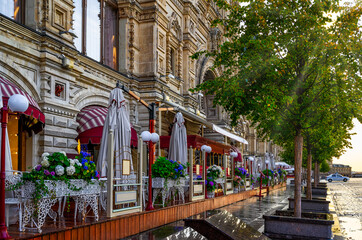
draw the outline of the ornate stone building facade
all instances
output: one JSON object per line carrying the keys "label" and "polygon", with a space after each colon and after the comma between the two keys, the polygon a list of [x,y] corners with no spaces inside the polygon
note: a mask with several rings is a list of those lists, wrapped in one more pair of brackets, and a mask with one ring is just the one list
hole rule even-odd
{"label": "ornate stone building facade", "polygon": [[[231,143],[231,139],[204,128],[198,118],[215,124],[247,139],[250,144],[244,149],[246,154],[262,154],[268,151],[277,155],[277,148],[269,143],[259,141],[254,130],[246,120],[242,120],[237,128],[230,129],[227,114],[218,106],[214,107],[212,101],[214,97],[202,94],[192,94],[189,89],[204,81],[217,77],[222,69],[212,70],[212,59],[204,56],[195,61],[189,57],[197,51],[217,49],[223,38],[222,29],[211,27],[211,21],[217,17],[226,15],[211,2],[204,0],[50,0],[0,0],[0,77],[7,79],[32,96],[39,105],[46,117],[44,130],[37,134],[26,133],[23,137],[23,143],[18,146],[26,152],[26,166],[32,166],[43,152],[65,151],[69,153],[76,153],[78,131],[77,114],[86,107],[93,106],[107,107],[109,94],[118,80],[147,102],[156,102],[161,106],[175,106],[190,114],[186,118],[186,126],[189,134],[200,134],[218,141]],[[144,107],[126,95],[128,99],[132,125],[139,132],[148,128],[148,112]],[[168,111],[157,114],[156,131],[162,135],[167,135],[175,112]],[[241,143],[233,142],[237,147],[242,148]]]}

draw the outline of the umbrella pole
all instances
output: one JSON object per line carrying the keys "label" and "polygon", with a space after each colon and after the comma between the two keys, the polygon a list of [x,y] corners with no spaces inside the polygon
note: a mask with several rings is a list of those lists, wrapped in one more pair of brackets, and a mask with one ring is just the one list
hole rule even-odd
{"label": "umbrella pole", "polygon": [[11,238],[8,233],[6,224],[5,223],[5,151],[5,143],[6,131],[8,120],[8,110],[6,106],[4,106],[1,110],[1,130],[2,128],[1,135],[1,180],[0,201],[0,239],[7,239]]}

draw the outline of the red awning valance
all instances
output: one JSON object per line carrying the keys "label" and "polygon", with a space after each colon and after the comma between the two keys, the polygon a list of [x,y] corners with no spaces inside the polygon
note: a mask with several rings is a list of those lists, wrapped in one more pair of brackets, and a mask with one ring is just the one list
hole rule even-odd
{"label": "red awning valance", "polygon": [[[206,145],[211,146],[212,150],[212,152],[220,154],[224,154],[229,152],[231,148],[231,146],[214,141],[197,135],[188,135],[187,138],[187,147],[190,148],[190,147],[200,149],[202,145]],[[161,136],[160,139],[160,144],[162,149],[168,149],[169,147],[170,140],[170,136]]]}
{"label": "red awning valance", "polygon": [[29,107],[28,108],[24,113],[24,114],[33,118],[36,119],[42,123],[41,125],[44,125],[45,121],[45,117],[40,108],[37,102],[27,93],[22,90],[13,83],[1,77],[0,78],[0,82],[2,94],[2,96],[4,104],[7,104],[8,100],[12,95],[16,94],[20,94],[24,96],[28,99],[29,103]]}
{"label": "red awning valance", "polygon": [[[87,144],[90,142],[93,144],[100,144],[102,136],[104,123],[108,109],[104,107],[98,106],[89,106],[82,109],[81,111],[77,116],[76,120],[79,124],[79,127],[77,128],[78,134],[77,140],[79,140],[83,144]],[[137,147],[138,141],[137,133],[133,127],[131,127],[131,146]]]}

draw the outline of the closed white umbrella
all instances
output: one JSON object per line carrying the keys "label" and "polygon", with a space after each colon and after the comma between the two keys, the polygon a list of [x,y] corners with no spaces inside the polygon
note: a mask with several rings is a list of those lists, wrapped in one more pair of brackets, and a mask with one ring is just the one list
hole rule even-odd
{"label": "closed white umbrella", "polygon": [[[5,171],[13,170],[12,163],[10,147],[8,135],[8,132],[6,128],[5,146]],[[3,106],[3,99],[2,88],[0,85],[0,110]],[[2,130],[0,128],[0,147],[1,145],[2,140],[1,138],[2,134],[1,133]],[[0,84],[2,84],[1,82]],[[1,169],[1,165],[0,167]]]}
{"label": "closed white umbrella", "polygon": [[183,117],[182,113],[178,112],[175,116],[174,120],[174,124],[172,130],[169,147],[169,152],[168,156],[170,160],[178,161],[182,164],[186,165],[187,161],[187,134],[185,125],[185,121]]}
{"label": "closed white umbrella", "polygon": [[108,111],[106,116],[104,125],[103,130],[99,154],[97,164],[97,168],[100,173],[102,177],[107,175],[107,158],[108,138],[109,130],[113,128],[114,134],[114,152],[115,150],[114,159],[115,165],[114,169],[116,178],[120,178],[122,171],[122,160],[130,160],[131,171],[133,171],[133,167],[131,150],[130,146],[131,140],[131,128],[129,118],[129,112],[127,109],[126,101],[120,88],[116,88],[111,91],[109,100],[109,104]]}

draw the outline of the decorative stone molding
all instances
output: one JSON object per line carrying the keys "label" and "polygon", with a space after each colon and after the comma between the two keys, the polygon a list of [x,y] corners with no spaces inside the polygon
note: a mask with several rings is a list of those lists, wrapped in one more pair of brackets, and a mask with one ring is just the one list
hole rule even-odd
{"label": "decorative stone molding", "polygon": [[212,51],[216,51],[218,48],[221,42],[221,32],[219,28],[215,27],[210,30],[210,50]]}

